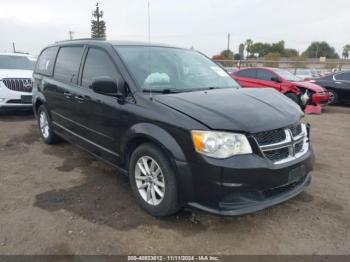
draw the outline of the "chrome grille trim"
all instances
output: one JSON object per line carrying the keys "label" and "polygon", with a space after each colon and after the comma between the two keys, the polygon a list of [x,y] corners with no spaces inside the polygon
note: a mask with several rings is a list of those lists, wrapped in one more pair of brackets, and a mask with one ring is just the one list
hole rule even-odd
{"label": "chrome grille trim", "polygon": [[[285,139],[279,142],[266,145],[259,145],[258,141],[254,138],[258,145],[261,151],[265,158],[269,159],[271,161],[275,164],[282,164],[296,159],[302,156],[308,151],[309,147],[309,143],[308,139],[307,128],[305,124],[300,124],[300,129],[298,126],[297,129],[301,132],[295,132],[295,125],[291,128],[284,128],[285,135]],[[277,155],[279,150],[281,150],[287,147],[289,152],[288,157],[284,157],[283,159],[274,160],[269,158],[268,156],[272,156],[275,151]],[[294,133],[297,136],[293,136]]]}
{"label": "chrome grille trim", "polygon": [[28,78],[5,78],[1,80],[7,88],[13,91],[22,92],[32,93],[32,79]]}

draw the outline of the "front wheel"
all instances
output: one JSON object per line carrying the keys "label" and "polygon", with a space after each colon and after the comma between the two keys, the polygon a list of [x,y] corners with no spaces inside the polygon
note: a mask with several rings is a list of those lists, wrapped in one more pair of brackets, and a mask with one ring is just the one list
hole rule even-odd
{"label": "front wheel", "polygon": [[330,96],[329,103],[330,105],[334,105],[339,103],[339,100],[338,95],[336,91],[331,89],[328,89],[329,94]]}
{"label": "front wheel", "polygon": [[286,93],[285,96],[286,96],[294,102],[299,105],[302,110],[304,110],[305,107],[301,102],[299,98],[296,94],[292,93]]}
{"label": "front wheel", "polygon": [[150,143],[148,143],[140,146],[132,153],[129,168],[129,174],[131,187],[136,198],[140,206],[149,213],[154,216],[161,217],[168,216],[175,213],[179,210],[179,206],[175,173],[170,162],[162,150]]}

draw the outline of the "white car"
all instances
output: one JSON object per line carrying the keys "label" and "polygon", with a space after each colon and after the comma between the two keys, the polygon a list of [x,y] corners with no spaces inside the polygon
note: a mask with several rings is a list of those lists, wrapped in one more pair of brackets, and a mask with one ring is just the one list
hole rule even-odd
{"label": "white car", "polygon": [[8,110],[25,109],[32,109],[32,75],[36,59],[36,58],[26,54],[12,53],[0,53],[0,111]]}

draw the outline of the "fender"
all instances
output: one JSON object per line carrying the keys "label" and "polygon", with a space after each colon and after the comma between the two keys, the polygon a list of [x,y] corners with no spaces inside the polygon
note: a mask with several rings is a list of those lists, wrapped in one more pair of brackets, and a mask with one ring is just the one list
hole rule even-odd
{"label": "fender", "polygon": [[289,92],[294,93],[297,95],[300,95],[301,93],[299,89],[294,85],[289,84],[285,85],[287,84],[282,84],[281,87],[281,92],[284,94]]}
{"label": "fender", "polygon": [[175,139],[165,130],[160,127],[150,123],[138,123],[127,130],[127,131],[123,136],[121,143],[121,149],[120,147],[123,156],[131,142],[138,138],[146,138],[160,145],[165,149],[172,155],[175,160],[182,161],[186,161],[185,155],[183,151]]}

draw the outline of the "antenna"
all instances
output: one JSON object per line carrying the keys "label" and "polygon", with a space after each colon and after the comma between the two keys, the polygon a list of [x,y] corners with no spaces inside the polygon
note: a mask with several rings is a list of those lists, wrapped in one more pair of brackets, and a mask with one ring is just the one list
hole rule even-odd
{"label": "antenna", "polygon": [[148,42],[150,45],[150,37],[151,31],[150,16],[150,1],[148,0]]}
{"label": "antenna", "polygon": [[[151,52],[150,48],[151,38],[151,32],[150,15],[150,2],[151,1],[147,0],[147,8],[148,24],[148,64],[149,74],[151,74],[151,63],[150,58]],[[152,94],[152,88],[150,88],[150,97],[151,101],[153,99]]]}

